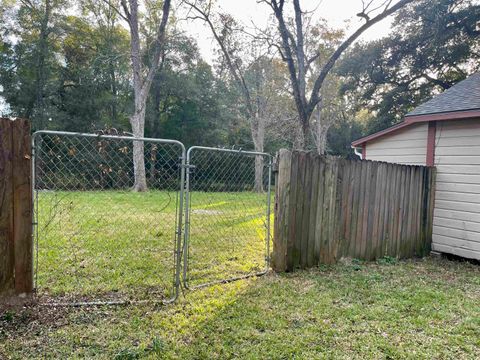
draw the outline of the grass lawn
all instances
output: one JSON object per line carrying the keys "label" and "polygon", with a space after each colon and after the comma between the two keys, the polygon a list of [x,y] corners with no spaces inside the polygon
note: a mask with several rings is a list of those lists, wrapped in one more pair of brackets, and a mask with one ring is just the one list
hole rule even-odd
{"label": "grass lawn", "polygon": [[[38,194],[38,293],[48,300],[52,297],[63,300],[142,299],[153,299],[170,298],[173,292],[175,241],[177,218],[177,192],[151,191],[144,193],[136,193],[121,191],[50,192],[45,191]],[[252,192],[191,192],[189,264],[188,279],[191,286],[261,271],[265,268],[266,195]]]}
{"label": "grass lawn", "polygon": [[187,292],[174,304],[162,307],[151,304],[93,308],[53,308],[34,306],[15,312],[4,312],[0,319],[0,358],[86,358],[125,359],[148,358],[187,359],[226,359],[230,358],[267,359],[357,358],[396,359],[401,358],[420,359],[476,359],[480,353],[480,267],[470,263],[428,258],[421,260],[393,262],[387,260],[368,264],[353,262],[290,274],[270,275]]}

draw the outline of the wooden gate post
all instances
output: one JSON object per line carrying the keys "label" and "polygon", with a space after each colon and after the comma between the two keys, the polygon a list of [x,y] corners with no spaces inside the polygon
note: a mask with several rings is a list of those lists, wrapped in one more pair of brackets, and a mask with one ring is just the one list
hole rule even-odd
{"label": "wooden gate post", "polygon": [[31,293],[33,289],[32,242],[32,209],[31,166],[31,146],[30,123],[24,119],[11,120],[6,118],[0,118],[0,297]]}
{"label": "wooden gate post", "polygon": [[274,233],[273,244],[272,267],[275,271],[280,272],[287,270],[287,257],[291,254],[287,251],[288,235],[288,225],[289,205],[291,166],[291,161],[292,153],[286,149],[281,149],[278,154],[277,159],[277,172],[275,184],[276,188],[275,194],[274,217]]}

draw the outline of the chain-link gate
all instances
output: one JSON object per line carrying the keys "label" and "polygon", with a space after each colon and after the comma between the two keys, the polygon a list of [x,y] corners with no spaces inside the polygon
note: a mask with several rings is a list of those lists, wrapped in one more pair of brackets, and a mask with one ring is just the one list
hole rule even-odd
{"label": "chain-link gate", "polygon": [[184,284],[188,289],[218,282],[226,282],[250,276],[263,274],[268,270],[269,264],[270,233],[271,173],[272,160],[270,154],[204,147],[191,147],[187,152],[185,235],[184,262]]}
{"label": "chain-link gate", "polygon": [[[178,294],[180,261],[182,242],[181,232],[182,228],[185,149],[182,143],[172,140],[137,138],[127,136],[82,134],[46,131],[40,131],[33,135],[33,159],[34,229],[36,249],[36,287],[41,300],[71,303],[114,303],[135,300],[174,300]],[[133,161],[134,141],[143,147],[147,192],[132,192],[135,179]]]}

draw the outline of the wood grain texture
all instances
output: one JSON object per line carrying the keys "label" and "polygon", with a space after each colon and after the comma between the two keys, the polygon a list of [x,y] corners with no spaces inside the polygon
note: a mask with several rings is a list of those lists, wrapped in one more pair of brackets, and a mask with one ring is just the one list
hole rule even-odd
{"label": "wood grain texture", "polygon": [[13,178],[13,202],[14,236],[15,268],[15,290],[17,294],[26,293],[30,293],[33,289],[32,227],[31,223],[32,219],[31,166],[31,151],[30,122],[24,119],[18,119],[13,122]]}
{"label": "wood grain texture", "polygon": [[401,165],[370,161],[355,161],[321,156],[311,153],[282,151],[280,156],[276,198],[274,254],[275,269],[291,271],[297,268],[306,268],[320,264],[331,264],[343,257],[351,257],[368,260],[373,260],[387,255],[399,258],[425,255],[429,252],[432,237],[435,169],[426,167]]}
{"label": "wood grain texture", "polygon": [[12,120],[0,118],[0,295],[10,295],[14,286],[14,260],[13,215],[13,187],[12,174],[13,170],[12,159]]}
{"label": "wood grain texture", "polygon": [[0,297],[7,297],[17,294],[31,293],[33,289],[32,241],[32,205],[31,182],[31,145],[30,124],[27,120],[21,119],[11,120],[0,117]]}

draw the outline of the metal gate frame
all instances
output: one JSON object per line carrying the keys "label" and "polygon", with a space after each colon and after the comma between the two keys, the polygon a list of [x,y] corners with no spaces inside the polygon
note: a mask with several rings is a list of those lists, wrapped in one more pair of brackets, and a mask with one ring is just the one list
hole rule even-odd
{"label": "metal gate frame", "polygon": [[[183,241],[182,237],[185,181],[186,148],[182,142],[175,140],[127,136],[107,135],[100,135],[88,133],[81,133],[58,131],[41,130],[36,132],[32,136],[32,166],[31,170],[32,178],[32,203],[33,207],[32,216],[32,231],[33,237],[32,246],[32,250],[34,265],[34,286],[36,292],[37,288],[38,256],[38,216],[37,212],[38,206],[38,197],[36,191],[36,175],[35,177],[37,153],[36,155],[37,138],[43,135],[51,135],[77,137],[117,140],[139,141],[162,144],[174,144],[179,146],[181,150],[180,164],[180,178],[178,186],[179,196],[177,204],[177,226],[175,231],[174,268],[174,285],[173,294],[171,298],[161,301],[166,304],[172,303],[178,298],[181,282],[180,278]],[[95,305],[113,305],[126,303],[123,301],[87,301],[89,302],[69,303],[58,303],[48,304],[53,306],[64,305],[70,306]]]}
{"label": "metal gate frame", "polygon": [[[202,146],[192,146],[187,150],[186,157],[185,195],[185,218],[184,239],[183,262],[183,284],[186,289],[194,289],[201,288],[220,283],[226,283],[257,276],[265,275],[269,271],[270,265],[270,236],[271,196],[272,166],[273,158],[270,154],[261,152],[237,150]],[[191,169],[195,169],[195,164],[191,163],[191,155],[193,150],[203,150],[215,152],[232,153],[248,155],[259,155],[268,158],[268,178],[266,206],[266,227],[265,246],[266,250],[265,259],[265,267],[262,271],[241,276],[231,277],[216,281],[208,282],[194,286],[190,286],[188,282],[188,273],[190,234],[190,218],[191,206],[190,195]]]}
{"label": "metal gate frame", "polygon": [[[270,267],[270,251],[271,229],[270,230],[272,170],[273,157],[267,153],[199,146],[192,146],[187,151],[183,143],[177,140],[113,135],[105,135],[59,131],[42,130],[35,132],[32,136],[32,168],[32,234],[33,238],[32,245],[33,260],[35,292],[37,288],[38,258],[38,195],[36,191],[36,180],[37,138],[46,135],[116,140],[139,141],[161,144],[174,144],[179,146],[182,154],[179,158],[180,175],[179,182],[176,221],[174,259],[174,286],[172,298],[161,301],[166,304],[175,302],[178,297],[182,283],[186,289],[193,289],[207,286],[218,283],[225,283],[247,278],[266,274]],[[265,268],[258,272],[235,277],[227,278],[217,281],[205,283],[191,288],[188,283],[188,255],[190,239],[190,214],[191,210],[190,195],[190,180],[191,169],[195,167],[191,162],[191,155],[193,150],[203,150],[215,152],[262,156],[268,159],[268,181],[266,195],[266,205]],[[73,303],[52,303],[46,304],[52,306],[112,305],[136,301],[88,301]]]}

